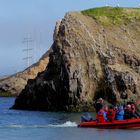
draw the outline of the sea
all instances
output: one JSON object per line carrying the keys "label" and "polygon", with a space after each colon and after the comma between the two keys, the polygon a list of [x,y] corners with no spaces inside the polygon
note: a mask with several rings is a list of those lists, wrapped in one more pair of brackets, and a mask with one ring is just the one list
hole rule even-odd
{"label": "sea", "polygon": [[[13,105],[15,98],[8,97],[0,97],[0,140],[139,140],[140,138],[140,129],[127,129],[129,130],[121,129],[107,129],[85,128],[81,128],[77,127],[80,121],[80,118],[83,113],[77,113],[55,112],[49,112],[31,111],[11,110],[12,109],[8,109]],[[92,116],[95,117],[95,113],[91,113]]]}

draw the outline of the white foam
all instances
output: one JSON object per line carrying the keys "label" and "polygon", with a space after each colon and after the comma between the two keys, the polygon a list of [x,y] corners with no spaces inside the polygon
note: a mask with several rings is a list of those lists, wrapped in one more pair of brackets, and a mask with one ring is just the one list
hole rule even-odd
{"label": "white foam", "polygon": [[53,125],[49,125],[49,126],[54,127],[77,127],[77,123],[75,122],[68,121],[62,124]]}
{"label": "white foam", "polygon": [[77,127],[77,123],[75,122],[68,121],[62,124],[55,124],[41,125],[21,125],[15,124],[7,125],[3,126],[5,125],[1,126],[0,127],[1,128],[47,128],[51,127],[55,128],[56,127]]}

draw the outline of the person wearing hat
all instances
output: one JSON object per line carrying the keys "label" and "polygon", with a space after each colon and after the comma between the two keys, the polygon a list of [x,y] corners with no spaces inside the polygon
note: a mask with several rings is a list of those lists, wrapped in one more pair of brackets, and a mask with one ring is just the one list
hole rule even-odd
{"label": "person wearing hat", "polygon": [[131,108],[132,112],[136,117],[137,115],[137,118],[140,118],[140,116],[138,112],[137,113],[135,104],[131,104]]}
{"label": "person wearing hat", "polygon": [[128,104],[125,109],[124,118],[125,119],[138,118],[133,112],[130,104]]}

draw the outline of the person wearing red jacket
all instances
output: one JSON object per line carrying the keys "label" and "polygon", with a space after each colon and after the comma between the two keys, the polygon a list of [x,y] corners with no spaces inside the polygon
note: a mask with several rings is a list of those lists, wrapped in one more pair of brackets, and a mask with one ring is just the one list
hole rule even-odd
{"label": "person wearing red jacket", "polygon": [[131,110],[134,117],[135,115],[135,118],[140,118],[140,115],[137,111],[136,105],[135,104],[133,100],[131,100],[127,102],[128,103],[126,104],[131,106]]}
{"label": "person wearing red jacket", "polygon": [[101,123],[101,122],[105,122],[107,120],[106,113],[102,107],[97,114],[96,118],[97,116],[97,121]]}
{"label": "person wearing red jacket", "polygon": [[131,108],[132,112],[136,117],[137,115],[137,118],[140,118],[140,116],[138,112],[136,110],[136,105],[135,104],[131,104]]}
{"label": "person wearing red jacket", "polygon": [[115,117],[116,113],[113,108],[113,106],[110,106],[108,111],[107,114],[107,120],[111,122],[115,120]]}

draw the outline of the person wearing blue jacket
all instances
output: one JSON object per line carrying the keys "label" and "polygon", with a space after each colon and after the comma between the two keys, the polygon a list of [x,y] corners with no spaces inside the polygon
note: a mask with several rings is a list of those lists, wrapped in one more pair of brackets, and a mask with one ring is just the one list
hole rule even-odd
{"label": "person wearing blue jacket", "polygon": [[123,120],[124,118],[124,110],[123,106],[120,106],[117,111],[116,114],[116,120]]}

